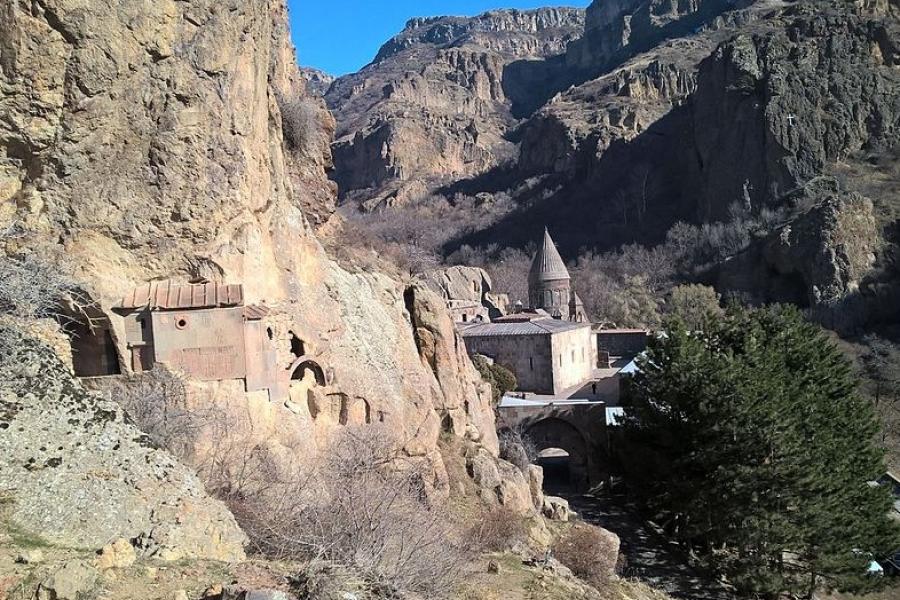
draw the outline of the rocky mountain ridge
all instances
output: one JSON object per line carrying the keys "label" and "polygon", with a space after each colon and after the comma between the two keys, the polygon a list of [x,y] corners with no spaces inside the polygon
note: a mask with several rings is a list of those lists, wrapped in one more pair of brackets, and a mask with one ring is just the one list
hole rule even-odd
{"label": "rocky mountain ridge", "polygon": [[[360,201],[366,209],[383,204],[382,188],[415,190],[403,198],[439,195],[451,200],[459,193],[478,198],[500,192],[512,196],[517,207],[504,218],[479,225],[442,248],[448,254],[463,245],[524,247],[548,224],[557,234],[562,249],[570,258],[581,249],[612,250],[625,243],[660,244],[673,224],[727,223],[738,209],[754,215],[776,213],[781,220],[797,219],[810,205],[826,202],[827,196],[810,199],[797,210],[794,193],[818,177],[843,170],[846,187],[866,192],[865,179],[846,180],[846,171],[865,172],[865,163],[885,163],[898,143],[900,95],[897,77],[898,5],[895,1],[709,0],[686,2],[618,0],[592,3],[585,13],[584,32],[566,44],[565,53],[528,62],[527,72],[537,74],[551,68],[556,76],[526,100],[507,93],[512,102],[503,153],[466,176],[432,164],[386,175],[367,194],[365,181],[348,186],[356,163],[337,161],[341,189],[360,188],[345,198]],[[888,242],[878,244],[867,278],[889,263],[883,248],[892,246],[889,220],[894,211],[891,194],[873,191],[874,237]],[[379,146],[384,156],[400,156],[407,150],[409,137],[382,137]],[[418,114],[406,111],[393,120],[394,129],[418,128]],[[519,65],[504,69],[501,89],[515,88],[511,78],[522,74]],[[342,138],[362,135],[343,119],[341,102],[330,102],[338,120],[349,125]],[[813,298],[813,283],[799,276],[796,284],[807,291],[799,296]],[[789,300],[785,295],[759,293],[755,301]],[[877,286],[882,295],[886,283],[879,278]],[[891,178],[887,170],[877,178]]]}
{"label": "rocky mountain ridge", "polygon": [[[518,97],[533,95],[532,87],[542,86],[546,66],[540,59],[560,55],[583,27],[583,11],[575,9],[541,9],[534,11],[495,11],[470,19],[451,17],[411,20],[404,31],[384,45],[374,62],[358,73],[337,79],[325,96],[338,121],[334,150],[335,166],[334,175],[344,197],[366,197],[366,206],[403,201],[427,192],[426,180],[475,175],[514,156],[514,146],[505,136],[517,120],[512,111]],[[533,73],[529,67],[541,65],[542,73]]]}

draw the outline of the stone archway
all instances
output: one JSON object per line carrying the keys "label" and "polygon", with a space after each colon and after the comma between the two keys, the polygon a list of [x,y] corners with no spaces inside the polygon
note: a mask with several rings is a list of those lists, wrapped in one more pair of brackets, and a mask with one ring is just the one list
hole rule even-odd
{"label": "stone archway", "polygon": [[318,362],[308,356],[301,356],[295,360],[289,368],[291,381],[303,380],[308,372],[312,372],[318,386],[326,386],[327,382],[324,370]]}
{"label": "stone archway", "polygon": [[567,466],[569,477],[569,486],[574,490],[581,490],[590,487],[594,466],[589,443],[580,430],[566,420],[552,417],[537,420],[525,427],[526,434],[535,446],[537,452],[542,452],[552,449],[558,449],[568,456]]}

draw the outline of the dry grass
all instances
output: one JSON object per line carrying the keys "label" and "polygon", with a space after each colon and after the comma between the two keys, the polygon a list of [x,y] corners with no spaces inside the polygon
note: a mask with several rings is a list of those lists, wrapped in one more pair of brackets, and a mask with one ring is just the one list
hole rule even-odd
{"label": "dry grass", "polygon": [[405,459],[394,435],[382,426],[344,429],[322,454],[324,458],[305,472],[271,480],[268,486],[252,496],[229,497],[230,506],[259,553],[270,558],[300,558],[348,567],[369,585],[387,594],[416,593],[432,598],[446,597],[456,588],[469,557],[468,547],[443,503],[429,501],[424,484],[425,475],[417,464]]}

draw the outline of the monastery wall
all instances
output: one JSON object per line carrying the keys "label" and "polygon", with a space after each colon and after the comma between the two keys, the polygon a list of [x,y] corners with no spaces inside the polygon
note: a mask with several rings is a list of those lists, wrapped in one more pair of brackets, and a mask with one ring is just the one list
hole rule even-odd
{"label": "monastery wall", "polygon": [[469,354],[480,353],[493,359],[499,364],[511,370],[516,374],[519,390],[540,393],[553,393],[554,376],[551,357],[551,335],[505,335],[464,338]]}
{"label": "monastery wall", "polygon": [[590,326],[586,325],[575,329],[556,333],[552,335],[553,379],[553,386],[557,392],[588,381],[591,377],[596,361],[596,348]]}

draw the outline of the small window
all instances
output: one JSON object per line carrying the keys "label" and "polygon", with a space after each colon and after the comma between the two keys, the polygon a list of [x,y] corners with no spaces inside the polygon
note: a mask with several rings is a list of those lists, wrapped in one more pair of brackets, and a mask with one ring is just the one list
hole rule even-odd
{"label": "small window", "polygon": [[189,323],[187,317],[183,315],[181,315],[175,318],[175,325],[177,329],[182,330],[186,329]]}
{"label": "small window", "polygon": [[561,367],[563,363],[563,356],[561,353],[559,356],[559,366]]}
{"label": "small window", "polygon": [[266,330],[267,336],[269,340],[273,340],[274,338],[274,333],[271,327],[267,327]]}
{"label": "small window", "polygon": [[573,348],[571,351],[571,362],[574,363],[575,361],[575,351]]}
{"label": "small window", "polygon": [[532,372],[534,370],[533,357],[529,357],[529,367]]}
{"label": "small window", "polygon": [[465,313],[463,313],[462,316],[462,322],[467,322],[468,320],[468,315]]}

